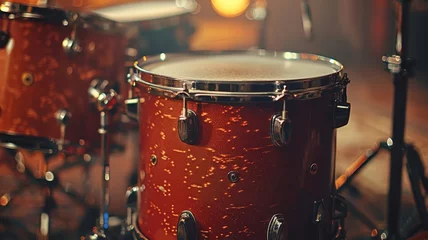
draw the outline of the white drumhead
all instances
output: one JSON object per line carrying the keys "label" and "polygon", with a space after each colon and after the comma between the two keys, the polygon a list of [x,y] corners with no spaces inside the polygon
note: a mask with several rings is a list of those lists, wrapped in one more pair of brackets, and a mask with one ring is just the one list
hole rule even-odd
{"label": "white drumhead", "polygon": [[337,72],[340,70],[336,62],[301,59],[289,59],[278,57],[243,54],[230,54],[224,55],[190,56],[175,58],[168,58],[164,61],[156,62],[141,66],[143,70],[147,71],[154,74],[179,79],[218,81],[265,81],[286,80],[307,79],[329,75]]}
{"label": "white drumhead", "polygon": [[174,1],[154,1],[152,2],[140,2],[124,4],[95,10],[93,12],[105,18],[118,22],[122,23],[131,22],[135,22],[159,19],[180,15],[191,12],[187,9],[182,7],[178,7]]}

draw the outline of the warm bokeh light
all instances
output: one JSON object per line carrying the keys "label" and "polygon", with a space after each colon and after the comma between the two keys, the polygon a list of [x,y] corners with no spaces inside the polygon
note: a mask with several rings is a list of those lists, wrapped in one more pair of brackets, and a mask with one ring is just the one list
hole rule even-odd
{"label": "warm bokeh light", "polygon": [[220,15],[224,17],[230,17],[228,18],[236,17],[242,14],[248,7],[250,3],[250,0],[211,0],[211,3],[215,11]]}

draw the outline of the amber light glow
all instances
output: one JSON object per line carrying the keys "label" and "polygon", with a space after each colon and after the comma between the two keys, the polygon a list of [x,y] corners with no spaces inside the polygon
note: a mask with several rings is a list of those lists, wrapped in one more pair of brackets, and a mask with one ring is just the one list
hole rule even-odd
{"label": "amber light glow", "polygon": [[230,17],[228,18],[236,17],[242,14],[248,7],[250,3],[250,0],[211,0],[211,3],[215,11],[220,15],[224,17]]}

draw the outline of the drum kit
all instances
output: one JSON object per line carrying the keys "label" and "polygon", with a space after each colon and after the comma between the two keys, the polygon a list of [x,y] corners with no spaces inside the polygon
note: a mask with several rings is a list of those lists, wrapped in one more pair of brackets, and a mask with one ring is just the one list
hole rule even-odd
{"label": "drum kit", "polygon": [[[47,163],[54,156],[78,157],[77,164],[83,164],[97,155],[102,163],[102,181],[99,215],[92,231],[80,239],[112,239],[109,205],[111,192],[110,184],[114,179],[109,159],[113,144],[110,137],[120,129],[130,130],[137,123],[139,134],[139,161],[135,171],[138,182],[126,190],[127,215],[121,227],[120,239],[183,240],[210,239],[320,239],[346,239],[345,222],[348,204],[339,192],[371,157],[358,161],[335,181],[336,129],[349,124],[350,104],[347,99],[347,86],[350,82],[342,64],[328,57],[306,53],[268,51],[263,49],[227,51],[191,51],[188,43],[196,28],[189,17],[195,5],[177,6],[175,2],[141,2],[108,7],[87,12],[70,11],[55,7],[2,1],[0,9],[0,62],[1,66],[0,111],[0,146],[15,158],[22,171],[44,190],[45,204],[39,218],[37,239],[50,239],[51,214],[56,202],[51,193],[57,188],[77,200],[84,202],[77,194],[62,187],[55,172],[42,169],[42,176],[37,176],[24,165],[31,160],[31,152],[40,152]],[[380,239],[398,239],[398,216],[401,180],[403,149],[413,154],[414,164],[408,164],[409,170],[422,163],[417,153],[404,143],[404,118],[407,76],[410,68],[406,53],[408,0],[397,2],[397,55],[384,59],[395,76],[396,94],[393,137],[386,144],[392,155],[391,188],[387,231],[371,236]],[[414,190],[422,220],[426,221],[426,209],[416,182]],[[10,194],[1,196],[0,205],[7,206],[14,196]],[[308,13],[305,18],[307,29],[312,30]],[[413,171],[416,181],[426,179]],[[306,1],[302,8],[308,12]]]}

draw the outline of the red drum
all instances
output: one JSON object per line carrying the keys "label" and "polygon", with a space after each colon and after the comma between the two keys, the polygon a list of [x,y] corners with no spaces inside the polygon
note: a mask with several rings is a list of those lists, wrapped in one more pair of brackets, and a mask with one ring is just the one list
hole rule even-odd
{"label": "red drum", "polygon": [[244,52],[169,54],[146,58],[136,64],[137,73],[133,75],[131,81],[140,91],[140,159],[138,188],[137,215],[133,235],[143,239],[157,240],[234,239],[244,240],[265,239],[271,240],[286,239],[332,239],[343,237],[343,221],[346,214],[346,206],[334,190],[336,128],[346,125],[349,118],[350,105],[346,99],[346,87],[349,82],[340,63],[332,59],[310,54],[252,51]]}
{"label": "red drum", "polygon": [[20,148],[51,151],[60,145],[96,147],[99,142],[100,113],[94,105],[101,93],[110,89],[117,89],[120,79],[123,79],[123,68],[116,67],[124,64],[124,58],[123,53],[126,42],[120,33],[118,26],[113,22],[91,13],[83,13],[79,14],[54,8],[43,8],[8,2],[1,3],[0,22],[1,31],[0,52],[0,128],[2,145],[9,148]]}

